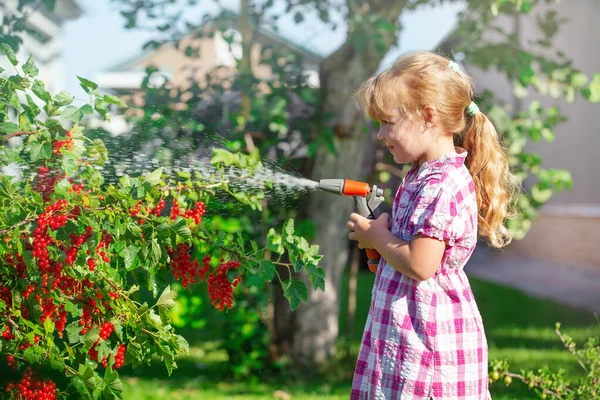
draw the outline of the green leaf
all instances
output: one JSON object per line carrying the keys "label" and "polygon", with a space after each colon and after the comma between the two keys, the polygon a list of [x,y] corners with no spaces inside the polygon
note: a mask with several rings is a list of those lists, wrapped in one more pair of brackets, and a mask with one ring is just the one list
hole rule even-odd
{"label": "green leaf", "polygon": [[172,355],[168,354],[164,354],[163,356],[166,368],[167,368],[168,376],[171,376],[173,369],[177,369],[177,365]]}
{"label": "green leaf", "polygon": [[55,329],[54,322],[50,319],[52,318],[46,318],[43,325],[46,333],[50,334],[54,332],[54,327]]}
{"label": "green leaf", "polygon": [[104,143],[101,139],[93,139],[92,146],[88,146],[89,156],[99,160],[100,165],[104,165],[104,161],[108,161],[108,152],[106,147]]}
{"label": "green leaf", "polygon": [[118,374],[117,371],[110,367],[105,370],[103,382],[106,387],[102,393],[104,400],[117,400],[123,398],[122,394],[123,386]]}
{"label": "green leaf", "polygon": [[65,311],[70,314],[74,317],[78,317],[82,315],[82,311],[79,309],[78,309],[76,305],[70,301],[67,301],[65,304]]}
{"label": "green leaf", "polygon": [[120,253],[120,256],[123,257],[125,264],[125,268],[128,272],[129,271],[133,269],[137,266],[136,257],[138,253],[139,249],[137,246],[133,245],[128,245],[130,246],[124,248]]}
{"label": "green leaf", "polygon": [[6,55],[9,60],[14,67],[18,64],[18,61],[15,54],[13,50],[8,44],[4,43],[0,43],[0,54],[5,55]]}
{"label": "green leaf", "polygon": [[52,354],[50,358],[50,364],[52,368],[62,373],[65,369],[65,365],[64,360],[58,358],[56,354]]}
{"label": "green leaf", "polygon": [[41,157],[40,155],[42,146],[42,144],[38,142],[35,142],[30,145],[30,157],[32,162],[38,161]]}
{"label": "green leaf", "polygon": [[294,221],[293,219],[289,219],[284,225],[283,230],[283,239],[288,243],[294,243]]}
{"label": "green leaf", "polygon": [[265,260],[261,261],[261,267],[260,269],[262,277],[267,281],[272,281],[274,277],[276,269],[275,265],[272,261],[268,260]]}
{"label": "green leaf", "polygon": [[18,75],[14,75],[9,78],[9,80],[13,85],[16,88],[24,91],[25,89],[29,88],[30,84],[30,82],[28,78],[22,77]]}
{"label": "green leaf", "polygon": [[133,194],[134,194],[133,198],[137,200],[137,199],[141,199],[145,196],[146,192],[146,190],[142,184],[141,185],[139,181],[135,181],[135,182],[131,189]]}
{"label": "green leaf", "polygon": [[1,124],[0,125],[0,132],[4,134],[10,134],[16,132],[20,130],[20,126],[11,122],[5,122]]}
{"label": "green leaf", "polygon": [[36,79],[33,84],[32,86],[32,90],[35,95],[40,99],[46,103],[52,102],[51,101],[51,96],[49,92],[45,89],[45,84],[41,81]]}
{"label": "green leaf", "polygon": [[106,341],[102,341],[96,346],[96,350],[98,351],[98,360],[100,361],[109,354],[111,350],[107,342]]}
{"label": "green leaf", "polygon": [[249,274],[251,275],[245,277],[244,282],[245,286],[248,287],[264,288],[265,286],[266,281],[262,275],[256,274]]}
{"label": "green leaf", "polygon": [[[294,259],[292,263],[294,271],[295,272],[297,273],[303,270],[305,266],[305,263],[300,259]],[[290,257],[295,257],[294,252],[291,252],[290,250]]]}
{"label": "green leaf", "polygon": [[65,108],[61,114],[61,119],[69,119],[75,122],[79,122],[81,119],[82,115],[80,109],[74,106],[69,106]]}
{"label": "green leaf", "polygon": [[117,105],[121,107],[127,107],[127,104],[121,99],[113,95],[107,94],[105,95],[104,95],[103,99],[106,103],[113,104]]}
{"label": "green leaf", "polygon": [[[33,347],[26,348],[23,354],[27,361],[31,364],[35,364],[40,360],[40,356],[35,350],[36,347],[39,347],[37,346]],[[50,320],[49,318],[46,320]]]}
{"label": "green leaf", "polygon": [[310,246],[309,244],[304,237],[296,237],[296,240],[297,248],[302,251],[301,252],[302,255],[309,251],[310,251]]}
{"label": "green leaf", "polygon": [[177,295],[177,292],[171,289],[170,286],[167,286],[162,293],[158,300],[156,304],[159,308],[159,310],[165,312],[172,308],[176,305],[175,299]]}
{"label": "green leaf", "polygon": [[156,239],[154,237],[151,242],[151,247],[152,251],[151,256],[152,254],[152,260],[153,264],[158,264],[160,260],[161,256],[161,250],[159,245]]}
{"label": "green leaf", "polygon": [[24,106],[24,108],[25,112],[22,112],[19,116],[19,123],[23,131],[32,131],[36,130],[36,127],[32,123],[34,119],[31,115],[31,111],[28,106]]}
{"label": "green leaf", "polygon": [[65,91],[61,91],[54,97],[53,101],[56,106],[65,106],[71,104],[74,99],[72,95]]}
{"label": "green leaf", "polygon": [[81,337],[80,333],[82,329],[82,328],[77,321],[75,321],[67,326],[66,329],[68,337],[69,343],[74,344],[80,342],[80,337]]}
{"label": "green leaf", "polygon": [[40,109],[33,99],[30,95],[31,94],[26,94],[26,97],[28,104],[30,110],[33,115],[33,117],[37,117],[40,113]]}
{"label": "green leaf", "polygon": [[[10,176],[5,175],[1,175],[3,176],[0,176],[0,196],[10,199],[14,198],[17,189],[15,187],[12,181]],[[16,233],[19,230],[15,230]]]}
{"label": "green leaf", "polygon": [[123,341],[123,329],[122,325],[118,323],[114,323],[114,331],[120,341]]}
{"label": "green leaf", "polygon": [[80,85],[85,92],[89,94],[93,91],[98,88],[97,84],[85,78],[83,78],[79,76],[77,76],[78,79],[80,83]]}
{"label": "green leaf", "polygon": [[139,238],[143,237],[142,236],[142,232],[141,229],[138,225],[134,224],[130,224],[129,226],[128,224],[128,229],[132,234],[133,235]]}
{"label": "green leaf", "polygon": [[156,227],[156,230],[161,233],[162,233],[168,229],[169,229],[169,225],[165,222],[162,223]]}
{"label": "green leaf", "polygon": [[161,320],[160,316],[155,313],[154,310],[150,310],[149,312],[145,314],[145,316],[148,322],[158,329],[161,329],[163,326],[162,320]]}
{"label": "green leaf", "polygon": [[77,166],[74,159],[70,157],[64,157],[63,159],[62,166],[64,173],[68,175],[69,176],[73,175],[77,170]]}
{"label": "green leaf", "polygon": [[523,0],[521,4],[520,2],[520,12],[524,14],[526,14],[530,12],[532,8],[532,5],[530,1],[528,0]]}
{"label": "green leaf", "polygon": [[33,57],[30,55],[28,59],[24,65],[23,65],[22,69],[24,73],[33,78],[34,78],[38,75],[39,71],[35,64]]}
{"label": "green leaf", "polygon": [[248,205],[254,210],[262,210],[262,205],[261,201],[264,197],[264,193],[259,193],[255,195],[249,195],[245,193],[238,192],[231,193],[237,200],[243,204]]}
{"label": "green leaf", "polygon": [[181,225],[183,226],[179,226],[176,231],[177,233],[177,234],[186,239],[191,237],[191,231],[189,227],[185,225]]}
{"label": "green leaf", "polygon": [[306,286],[302,281],[294,280],[283,281],[284,296],[288,299],[292,311],[297,309],[301,302],[306,302],[308,297],[308,292]]}
{"label": "green leaf", "polygon": [[578,72],[573,74],[570,79],[571,83],[576,87],[582,87],[587,84],[588,80],[588,78],[585,74],[581,73]]}
{"label": "green leaf", "polygon": [[316,265],[308,263],[305,267],[311,281],[312,285],[314,289],[318,289],[325,290],[325,277],[326,275],[323,269],[316,266]]}
{"label": "green leaf", "polygon": [[82,116],[87,114],[92,115],[93,113],[93,109],[90,104],[86,104],[81,107],[80,108],[79,110]]}
{"label": "green leaf", "polygon": [[10,94],[9,101],[10,105],[18,112],[22,111],[21,110],[21,105],[20,100],[16,92],[12,91]]}
{"label": "green leaf", "polygon": [[316,264],[323,256],[319,254],[319,246],[317,245],[311,245],[309,249],[305,252],[304,257],[307,261],[311,262]]}
{"label": "green leaf", "polygon": [[225,149],[213,148],[213,156],[211,160],[211,164],[215,165],[222,164],[226,166],[229,166],[236,163],[237,158],[235,154],[230,152]]}
{"label": "green leaf", "polygon": [[46,8],[49,12],[53,12],[55,8],[56,2],[56,0],[43,0],[43,3]]}
{"label": "green leaf", "polygon": [[83,342],[84,342],[84,346],[89,349],[99,338],[100,328],[98,327],[94,327],[84,335]]}
{"label": "green leaf", "polygon": [[[36,160],[41,159],[50,159],[52,156],[52,147],[50,143],[46,142],[39,147],[38,151]],[[32,162],[33,160],[33,154],[32,156]]]}
{"label": "green leaf", "polygon": [[183,352],[187,354],[189,353],[189,345],[185,338],[183,336],[177,335],[176,336],[176,341],[177,345],[181,352]]}
{"label": "green leaf", "polygon": [[92,397],[87,388],[84,382],[79,376],[76,376],[71,379],[71,383],[77,390],[82,397],[82,399],[92,399]]}
{"label": "green leaf", "polygon": [[66,198],[68,195],[69,189],[73,188],[71,183],[70,183],[68,179],[62,179],[56,183],[55,186],[55,192],[63,198]]}
{"label": "green leaf", "polygon": [[155,170],[149,173],[145,176],[144,183],[148,183],[152,186],[154,186],[160,183],[160,181],[163,169],[164,168],[160,167]]}
{"label": "green leaf", "polygon": [[110,382],[109,387],[112,391],[121,392],[123,391],[123,387],[122,382],[121,380],[117,378]]}
{"label": "green leaf", "polygon": [[531,189],[531,195],[534,200],[539,203],[544,203],[548,201],[551,197],[553,193],[552,189],[548,188],[542,188],[541,185],[533,185]]}
{"label": "green leaf", "polygon": [[282,237],[276,234],[274,229],[272,228],[271,228],[268,233],[267,238],[267,248],[272,251],[280,255],[284,253],[285,250],[282,243]]}
{"label": "green leaf", "polygon": [[96,98],[94,104],[94,108],[100,115],[105,116],[109,111],[107,107],[107,103],[99,98]]}
{"label": "green leaf", "polygon": [[587,88],[582,89],[582,94],[592,103],[596,103],[600,102],[600,74],[595,74],[593,79]]}

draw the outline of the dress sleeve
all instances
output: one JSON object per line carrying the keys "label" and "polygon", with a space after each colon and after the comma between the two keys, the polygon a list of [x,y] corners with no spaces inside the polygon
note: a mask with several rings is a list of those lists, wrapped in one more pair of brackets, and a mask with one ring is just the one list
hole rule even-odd
{"label": "dress sleeve", "polygon": [[445,242],[449,245],[453,247],[456,237],[452,230],[454,220],[457,216],[457,204],[455,199],[439,182],[431,181],[425,183],[416,196],[414,211],[410,218],[408,225],[409,231],[412,236],[420,234],[424,236],[437,239]]}

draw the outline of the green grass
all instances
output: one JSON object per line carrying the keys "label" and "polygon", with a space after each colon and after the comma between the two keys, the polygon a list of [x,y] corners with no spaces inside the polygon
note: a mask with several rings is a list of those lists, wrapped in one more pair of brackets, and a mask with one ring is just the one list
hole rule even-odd
{"label": "green grass", "polygon": [[[191,355],[178,360],[179,367],[169,379],[163,367],[144,367],[123,378],[125,399],[137,400],[154,399],[201,399],[213,400],[246,399],[250,400],[285,399],[303,400],[324,399],[340,400],[349,398],[352,373],[370,301],[373,275],[365,271],[359,276],[357,309],[352,332],[340,338],[341,357],[328,374],[317,380],[301,382],[288,378],[275,378],[271,376],[257,376],[252,381],[236,382],[227,375],[225,354],[214,349],[214,341],[192,346]],[[564,332],[581,342],[591,335],[600,336],[600,326],[591,313],[571,308],[551,301],[532,298],[516,290],[488,282],[470,279],[483,318],[488,339],[490,359],[505,358],[511,363],[512,370],[517,372],[522,368],[540,368],[544,363],[554,368],[564,368],[572,379],[576,379],[583,374],[573,357],[564,349],[554,330],[555,322],[560,321]],[[532,400],[537,398],[522,385],[517,382],[508,387],[496,382],[490,387],[494,400]],[[346,330],[345,313],[341,313],[340,332],[344,335]],[[347,296],[345,291],[342,295],[342,310],[346,309]]]}
{"label": "green grass", "polygon": [[214,400],[212,399],[225,400],[241,399],[248,400],[285,399],[289,396],[294,399],[308,400],[327,399],[336,400],[348,397],[350,386],[349,382],[329,382],[325,379],[316,381],[291,383],[292,379],[273,379],[268,376],[258,376],[252,381],[245,381],[237,382],[227,375],[226,368],[227,357],[225,353],[216,349],[216,342],[207,342],[202,346],[195,346],[190,349],[190,355],[178,359],[178,367],[170,378],[166,379],[166,370],[161,366],[152,367],[144,366],[122,377],[124,385],[124,398],[134,400],[166,399],[195,400],[200,399]]}

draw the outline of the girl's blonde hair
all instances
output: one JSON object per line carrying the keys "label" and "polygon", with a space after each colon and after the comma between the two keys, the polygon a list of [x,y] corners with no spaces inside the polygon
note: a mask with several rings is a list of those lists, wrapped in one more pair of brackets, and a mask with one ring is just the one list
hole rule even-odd
{"label": "girl's blonde hair", "polygon": [[511,242],[511,234],[505,226],[505,220],[511,216],[516,187],[511,180],[507,155],[500,143],[496,129],[486,115],[481,112],[469,116],[466,111],[473,99],[473,87],[471,78],[464,73],[450,67],[450,59],[430,52],[412,52],[397,60],[392,67],[367,80],[360,88],[357,94],[357,98],[371,118],[377,121],[390,120],[396,110],[413,119],[421,117],[423,108],[427,105],[434,107],[445,130],[454,135],[455,143],[463,147],[468,153],[465,161],[474,181],[479,213],[478,220],[479,235],[486,238],[491,246],[500,248]]}

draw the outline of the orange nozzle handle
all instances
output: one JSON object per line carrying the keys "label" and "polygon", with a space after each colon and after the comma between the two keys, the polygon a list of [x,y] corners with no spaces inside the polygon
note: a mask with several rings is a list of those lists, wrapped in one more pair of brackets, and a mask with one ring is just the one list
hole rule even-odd
{"label": "orange nozzle handle", "polygon": [[343,194],[347,196],[359,196],[364,197],[371,192],[368,183],[345,179],[344,182]]}
{"label": "orange nozzle handle", "polygon": [[379,253],[376,250],[367,248],[366,252],[368,259],[368,267],[371,272],[376,273],[378,268],[379,261],[381,257]]}
{"label": "orange nozzle handle", "polygon": [[379,253],[376,250],[367,248],[366,251],[367,257],[371,260],[377,260],[381,257]]}

